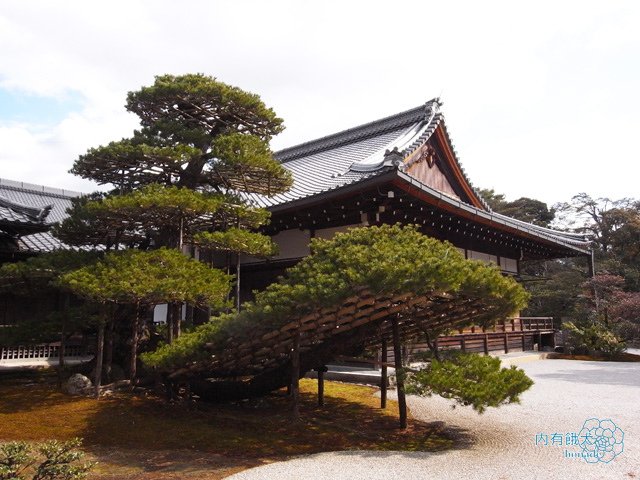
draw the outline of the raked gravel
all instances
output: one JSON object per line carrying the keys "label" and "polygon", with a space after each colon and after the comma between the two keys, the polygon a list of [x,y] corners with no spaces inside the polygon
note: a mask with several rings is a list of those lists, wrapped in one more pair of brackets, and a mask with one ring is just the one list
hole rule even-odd
{"label": "raked gravel", "polygon": [[[590,362],[566,360],[537,360],[519,364],[535,382],[534,386],[522,396],[522,403],[489,410],[481,416],[468,407],[451,408],[452,402],[438,397],[425,398],[409,397],[408,404],[413,416],[425,422],[439,422],[463,440],[459,448],[439,453],[411,452],[344,451],[309,455],[244,471],[228,478],[235,480],[298,480],[309,479],[346,480],[489,479],[493,480],[528,479],[640,479],[640,363]],[[624,452],[609,463],[590,464],[581,459],[564,457],[565,446],[535,445],[536,434],[579,432],[585,420],[592,417],[613,420],[624,432]]]}

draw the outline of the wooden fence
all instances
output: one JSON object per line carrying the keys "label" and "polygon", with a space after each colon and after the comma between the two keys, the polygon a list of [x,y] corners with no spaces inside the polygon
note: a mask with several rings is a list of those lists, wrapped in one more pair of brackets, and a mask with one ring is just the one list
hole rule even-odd
{"label": "wooden fence", "polygon": [[[53,344],[41,344],[43,345],[25,346],[7,347],[0,348],[0,362],[6,362],[32,360],[45,360],[58,358],[59,354],[59,345]],[[65,347],[64,358],[84,357],[87,356],[86,346],[78,345],[68,345]]]}

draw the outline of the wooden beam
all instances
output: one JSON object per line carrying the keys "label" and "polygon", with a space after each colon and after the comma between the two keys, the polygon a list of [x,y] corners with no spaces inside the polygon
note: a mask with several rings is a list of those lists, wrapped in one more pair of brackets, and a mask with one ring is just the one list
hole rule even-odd
{"label": "wooden beam", "polygon": [[383,339],[381,345],[381,364],[382,362],[381,371],[381,380],[380,384],[381,396],[381,408],[385,410],[387,403],[387,388],[388,384],[387,375],[387,350],[388,348],[386,339]]}
{"label": "wooden beam", "polygon": [[407,429],[407,413],[405,393],[404,382],[404,371],[402,365],[402,358],[401,343],[397,318],[392,318],[392,325],[393,340],[394,352],[394,359],[396,375],[396,383],[399,411],[399,424],[401,429]]}

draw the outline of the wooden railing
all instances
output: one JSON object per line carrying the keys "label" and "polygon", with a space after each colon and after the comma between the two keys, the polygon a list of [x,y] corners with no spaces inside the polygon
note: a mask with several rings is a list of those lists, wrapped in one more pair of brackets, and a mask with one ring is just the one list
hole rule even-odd
{"label": "wooden railing", "polygon": [[[60,345],[43,344],[43,345],[8,347],[0,348],[0,362],[7,362],[29,360],[45,360],[58,358]],[[69,345],[65,347],[64,358],[82,357],[87,356],[86,347],[79,345]]]}
{"label": "wooden railing", "polygon": [[[483,352],[487,354],[491,351],[502,350],[507,353],[513,349],[530,350],[534,348],[534,344],[541,344],[543,335],[547,338],[554,333],[553,317],[512,317],[498,322],[493,326],[484,328],[476,327],[455,334],[439,336],[435,341],[439,349],[454,349],[466,352]],[[427,344],[414,344],[411,350],[416,351],[427,350]],[[550,338],[551,344],[555,341]]]}
{"label": "wooden railing", "polygon": [[553,317],[515,317],[507,320],[520,320],[520,325],[522,326],[522,330],[554,330]]}

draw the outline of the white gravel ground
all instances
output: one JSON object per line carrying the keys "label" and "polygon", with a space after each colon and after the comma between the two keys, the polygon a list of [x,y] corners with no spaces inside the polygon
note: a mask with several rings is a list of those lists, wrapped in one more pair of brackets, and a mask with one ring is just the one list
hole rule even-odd
{"label": "white gravel ground", "polygon": [[[235,480],[264,479],[274,480],[331,479],[373,480],[462,479],[640,479],[640,363],[587,362],[564,360],[537,360],[518,365],[535,381],[535,385],[523,395],[521,404],[492,409],[480,416],[468,407],[451,408],[451,402],[438,397],[427,398],[409,397],[408,404],[414,417],[427,422],[440,422],[465,440],[460,448],[440,453],[420,453],[357,451],[333,452],[306,456],[245,471],[228,478]],[[564,457],[565,446],[535,446],[536,434],[579,432],[585,420],[592,417],[613,420],[624,432],[624,451],[610,463],[589,464],[582,459]]]}

